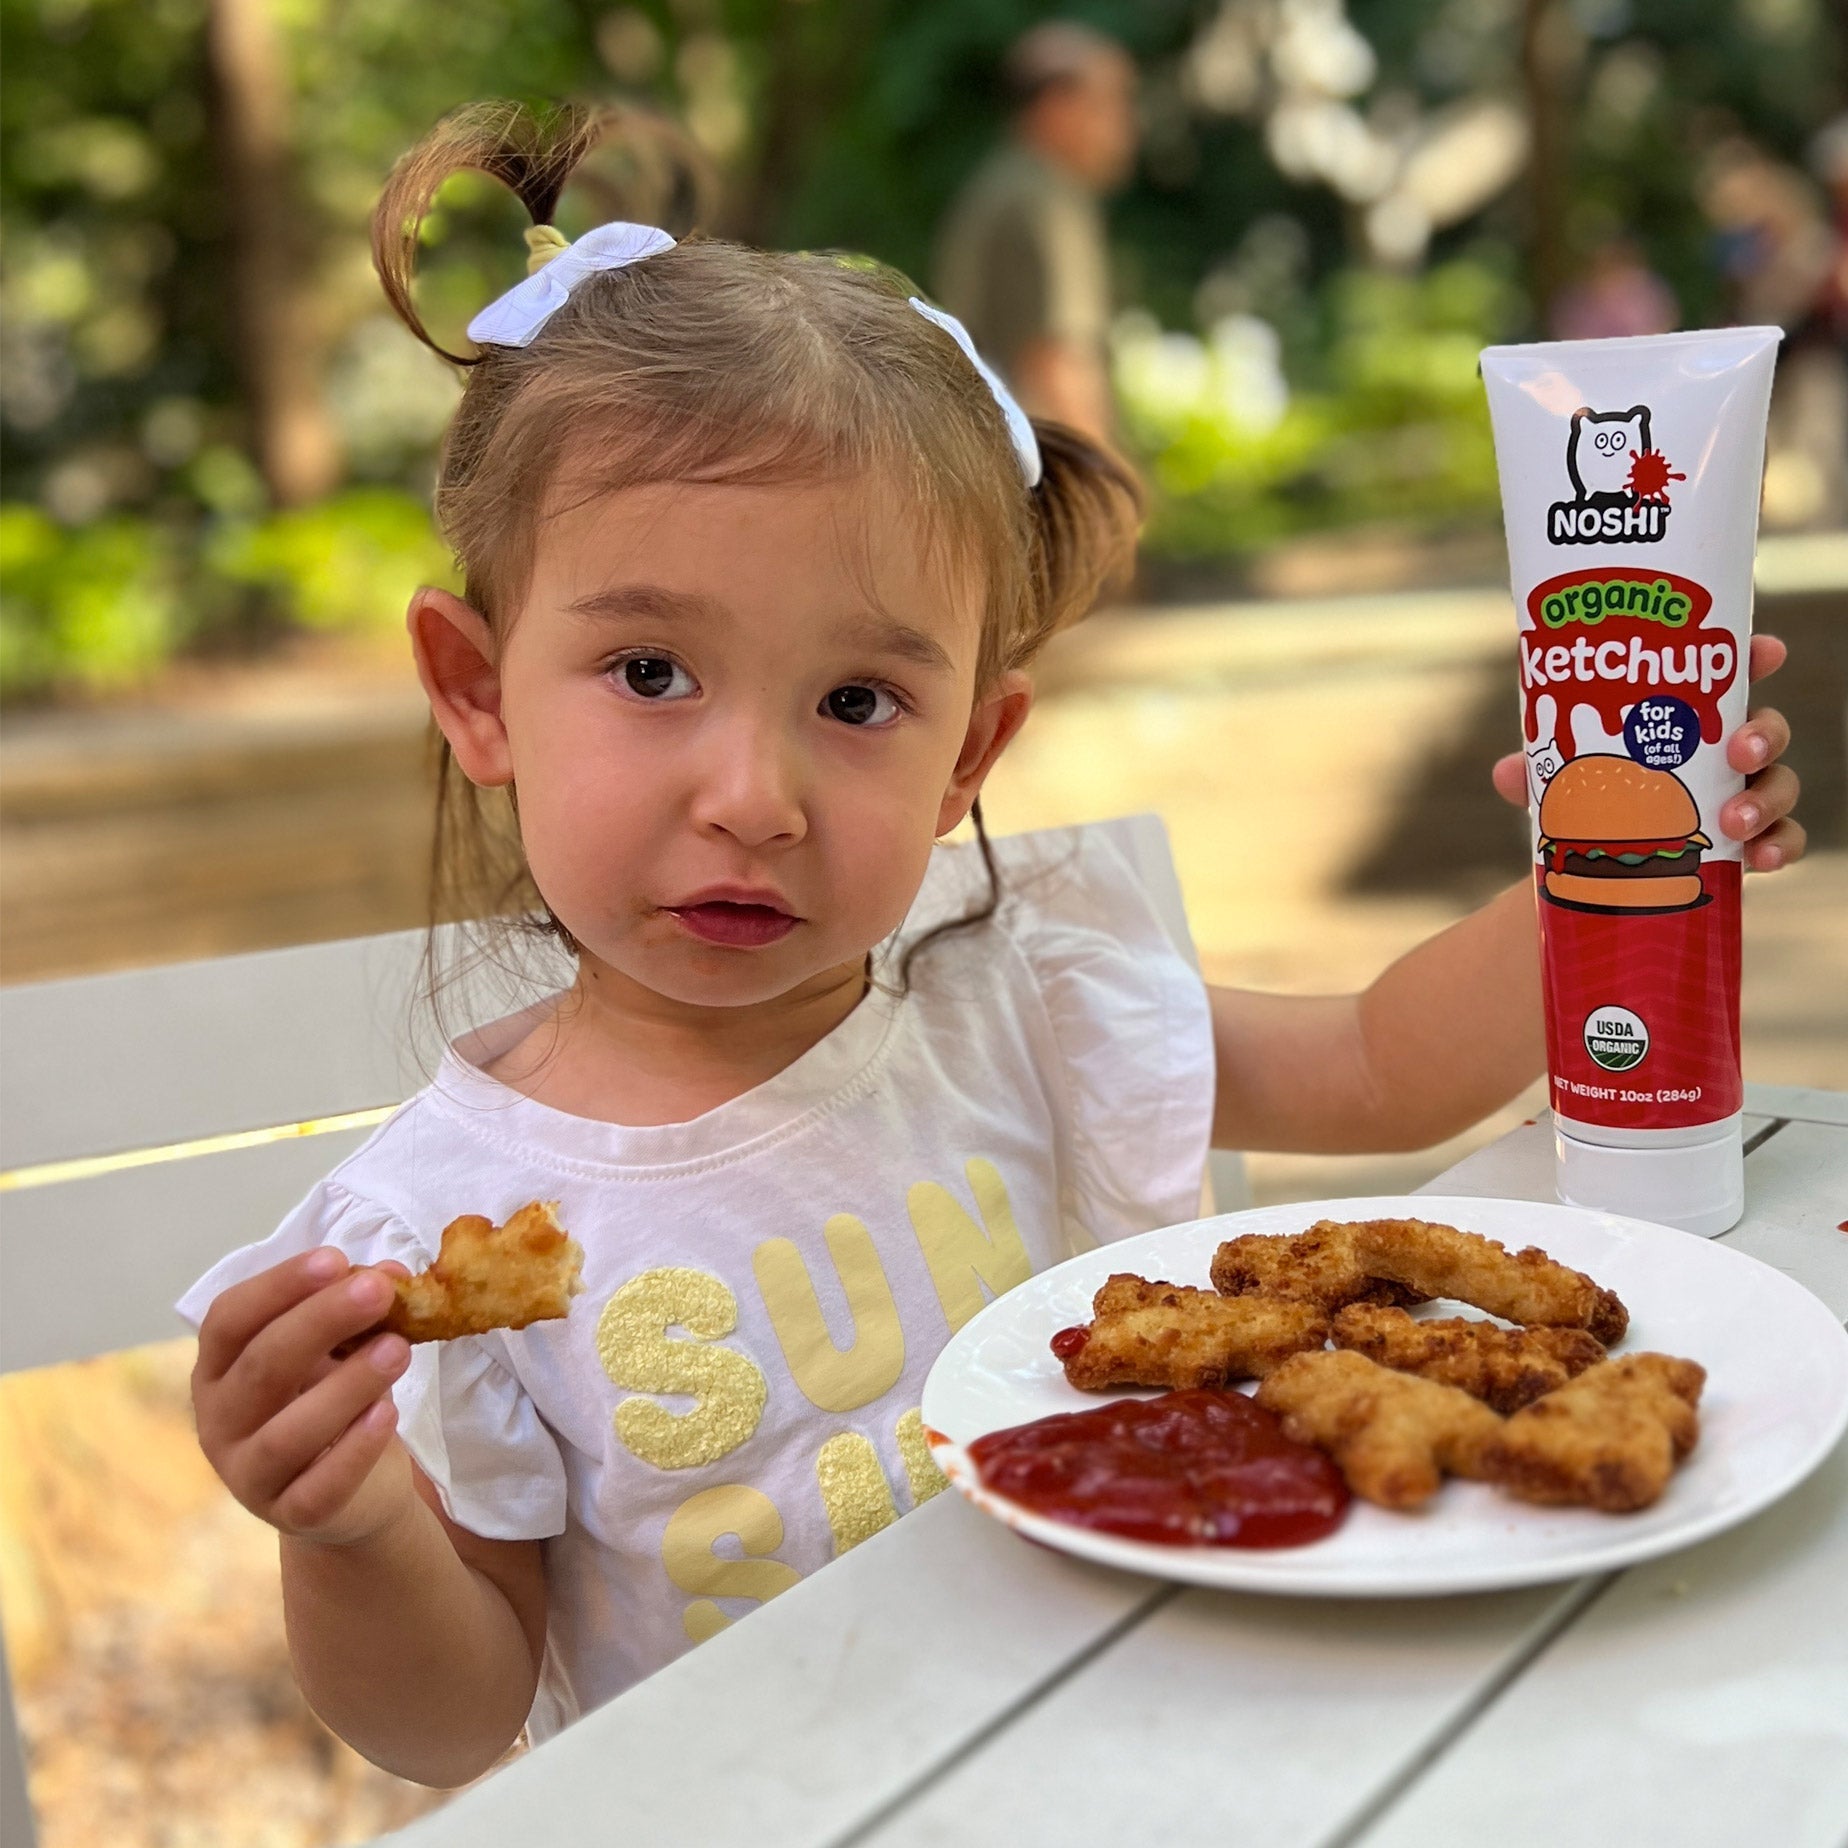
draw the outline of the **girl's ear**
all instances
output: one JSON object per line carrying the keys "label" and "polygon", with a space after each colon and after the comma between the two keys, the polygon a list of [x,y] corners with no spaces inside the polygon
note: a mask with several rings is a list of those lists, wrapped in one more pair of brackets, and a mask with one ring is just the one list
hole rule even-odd
{"label": "girl's ear", "polygon": [[419,674],[435,718],[464,774],[479,787],[510,785],[513,774],[511,754],[501,715],[501,691],[493,636],[485,618],[471,606],[446,591],[426,586],[415,591],[406,616]]}
{"label": "girl's ear", "polygon": [[1024,724],[1033,700],[1032,685],[1026,673],[1016,670],[1005,673],[990,692],[976,701],[951,779],[940,806],[935,833],[939,838],[951,832],[967,816],[996,760]]}

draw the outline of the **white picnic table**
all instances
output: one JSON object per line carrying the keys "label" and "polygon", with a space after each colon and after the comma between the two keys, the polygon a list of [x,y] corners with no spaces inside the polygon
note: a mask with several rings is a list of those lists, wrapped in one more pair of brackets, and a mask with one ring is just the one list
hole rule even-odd
{"label": "white picnic table", "polygon": [[[1190,1589],[1088,1565],[1027,1543],[946,1492],[599,1711],[394,1837],[395,1848],[501,1848],[517,1843],[745,1844],[762,1848],[1129,1844],[1364,1848],[1536,1848],[1621,1843],[1627,1848],[1840,1848],[1848,1839],[1848,1443],[1794,1492],[1746,1524],[1696,1547],[1629,1569],[1517,1592],[1402,1600],[1298,1600]],[[1787,1272],[1848,1320],[1848,1093],[1748,1085],[1746,1216],[1724,1242]],[[1554,1197],[1550,1125],[1542,1116],[1435,1177],[1423,1191],[1547,1201]]]}
{"label": "white picnic table", "polygon": [[[558,1843],[811,1845],[961,1843],[1413,1848],[1623,1843],[1623,1848],[1841,1848],[1848,1839],[1848,1447],[1783,1501],[1734,1531],[1666,1559],[1569,1585],[1447,1599],[1313,1601],[1191,1590],[1091,1566],[1027,1544],[947,1492],[395,1838],[398,1848],[511,1848]],[[175,1296],[221,1253],[271,1224],[423,1079],[403,1036],[424,945],[408,933],[0,990],[0,1370],[48,1365],[170,1336]],[[1848,1094],[1747,1085],[1747,1216],[1725,1241],[1787,1272],[1848,1318]],[[1542,1117],[1432,1179],[1429,1192],[1551,1200],[1551,1132]],[[34,1838],[5,1675],[0,1672],[0,1845],[26,1848]],[[458,1018],[505,1012],[499,967],[484,964],[454,991]],[[1179,945],[1187,929],[1165,850],[1144,873]],[[1236,1158],[1214,1173],[1223,1206],[1240,1200]],[[70,1289],[73,1254],[107,1287]],[[1144,840],[1137,823],[1109,823],[1129,851]]]}

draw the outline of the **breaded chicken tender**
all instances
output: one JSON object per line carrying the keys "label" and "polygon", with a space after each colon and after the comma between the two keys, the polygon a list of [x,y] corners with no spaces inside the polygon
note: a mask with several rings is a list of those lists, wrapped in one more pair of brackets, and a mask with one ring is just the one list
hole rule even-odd
{"label": "breaded chicken tender", "polygon": [[1660,1497],[1679,1461],[1695,1446],[1699,1430],[1697,1408],[1706,1375],[1699,1363],[1655,1353],[1641,1353],[1599,1363],[1556,1391],[1532,1403],[1506,1422],[1484,1459],[1490,1480],[1517,1498],[1543,1504],[1584,1505],[1616,1514],[1648,1507]]}
{"label": "breaded chicken tender", "polygon": [[1356,1222],[1349,1228],[1360,1267],[1371,1277],[1390,1279],[1426,1298],[1448,1298],[1465,1302],[1508,1321],[1524,1324],[1583,1328],[1606,1347],[1620,1341],[1628,1327],[1628,1311],[1617,1296],[1533,1246],[1512,1254],[1496,1241],[1446,1225],[1411,1219]]}
{"label": "breaded chicken tender", "polygon": [[1422,1300],[1416,1291],[1368,1273],[1352,1225],[1323,1220],[1299,1235],[1247,1234],[1219,1245],[1209,1272],[1214,1288],[1228,1297],[1257,1293],[1290,1297],[1312,1302],[1330,1313],[1355,1302],[1407,1304]]}
{"label": "breaded chicken tender", "polygon": [[1299,1353],[1264,1379],[1257,1390],[1257,1402],[1279,1414],[1288,1437],[1317,1445],[1332,1457],[1355,1494],[1386,1508],[1403,1511],[1420,1507],[1436,1493],[1446,1474],[1477,1478],[1485,1475],[1485,1458],[1504,1422],[1476,1399],[1459,1389],[1387,1369],[1353,1351]]}
{"label": "breaded chicken tender", "polygon": [[1312,1304],[1253,1296],[1231,1300],[1209,1291],[1116,1273],[1095,1293],[1092,1322],[1087,1328],[1065,1330],[1053,1341],[1071,1385],[1088,1391],[1126,1384],[1187,1390],[1266,1374],[1292,1354],[1322,1346],[1327,1336],[1327,1320]]}
{"label": "breaded chicken tender", "polygon": [[516,1330],[536,1321],[566,1317],[571,1297],[581,1291],[582,1248],[556,1222],[556,1202],[533,1202],[515,1212],[502,1227],[479,1215],[462,1215],[444,1228],[436,1261],[423,1273],[397,1280],[395,1297],[383,1326],[413,1343],[446,1340],[501,1328]]}
{"label": "breaded chicken tender", "polygon": [[1358,1352],[1381,1365],[1463,1390],[1503,1415],[1513,1413],[1604,1359],[1603,1345],[1582,1329],[1543,1327],[1508,1330],[1493,1323],[1465,1318],[1416,1320],[1401,1309],[1359,1303],[1339,1311],[1331,1327],[1335,1347]]}

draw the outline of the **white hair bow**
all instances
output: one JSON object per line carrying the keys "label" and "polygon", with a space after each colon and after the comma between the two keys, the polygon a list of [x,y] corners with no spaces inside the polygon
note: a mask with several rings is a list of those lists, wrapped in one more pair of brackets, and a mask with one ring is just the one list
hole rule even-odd
{"label": "white hair bow", "polygon": [[467,335],[476,345],[529,346],[549,318],[563,307],[576,287],[595,272],[620,269],[673,248],[676,240],[658,228],[618,221],[594,228],[572,243],[552,246],[550,255],[529,236],[535,261],[543,265],[480,311],[468,324]]}
{"label": "white hair bow", "polygon": [[[477,345],[528,346],[554,313],[565,305],[575,288],[593,273],[620,269],[673,248],[676,240],[659,228],[617,221],[594,228],[570,244],[550,227],[534,227],[527,235],[530,275],[481,310],[468,324],[467,335]],[[959,319],[912,296],[908,304],[920,315],[949,334],[976,369],[1001,409],[1024,479],[1030,488],[1038,485],[1043,471],[1041,453],[1030,421],[999,376],[981,357]]]}
{"label": "white hair bow", "polygon": [[1027,486],[1031,488],[1039,484],[1043,471],[1042,457],[1030,420],[997,373],[982,359],[965,327],[957,317],[931,306],[916,296],[911,296],[908,303],[921,316],[949,333],[979,373],[1002,412]]}

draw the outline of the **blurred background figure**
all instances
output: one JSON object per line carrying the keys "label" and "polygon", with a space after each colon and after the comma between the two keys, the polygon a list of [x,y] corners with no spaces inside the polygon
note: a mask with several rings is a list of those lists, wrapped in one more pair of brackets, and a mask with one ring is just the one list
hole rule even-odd
{"label": "blurred background figure", "polygon": [[1790,522],[1816,531],[1848,524],[1848,112],[1829,123],[1812,144],[1810,166],[1826,191],[1826,233],[1815,240],[1822,274],[1804,313],[1790,332],[1784,357],[1782,395],[1773,407],[1774,456],[1794,498]]}
{"label": "blurred background figure", "polygon": [[1839,525],[1848,515],[1848,373],[1836,295],[1843,261],[1840,203],[1848,157],[1841,144],[1848,131],[1838,119],[1814,143],[1815,164],[1835,194],[1836,220],[1813,182],[1793,164],[1777,159],[1743,135],[1729,137],[1711,151],[1700,177],[1701,204],[1712,224],[1733,321],[1781,326],[1787,333],[1775,383],[1767,442],[1764,519],[1771,528],[1814,529]]}
{"label": "blurred background figure", "polygon": [[1833,260],[1820,297],[1819,313],[1825,332],[1841,347],[1848,350],[1848,112],[1834,119],[1819,133],[1814,144],[1813,163],[1829,194],[1834,242]]}
{"label": "blurred background figure", "polygon": [[1805,324],[1828,278],[1833,250],[1833,236],[1817,190],[1796,167],[1771,155],[1742,135],[1723,140],[1708,156],[1700,180],[1701,202],[1714,228],[1716,252],[1734,320],[1742,324],[1776,324],[1793,333]]}
{"label": "blurred background figure", "polygon": [[1036,27],[1017,42],[1005,60],[1004,79],[1013,110],[1004,140],[969,181],[945,220],[936,255],[936,294],[966,324],[977,347],[1003,374],[1030,414],[1059,420],[1103,441],[1114,428],[1105,350],[1113,303],[1101,199],[1125,184],[1133,169],[1137,143],[1136,68],[1123,46],[1085,26],[1059,20]]}
{"label": "blurred background figure", "polygon": [[1649,335],[1673,331],[1679,324],[1679,308],[1672,290],[1645,262],[1640,249],[1628,236],[1612,236],[1594,250],[1582,278],[1564,288],[1553,304],[1551,332],[1559,339],[1587,339]]}

